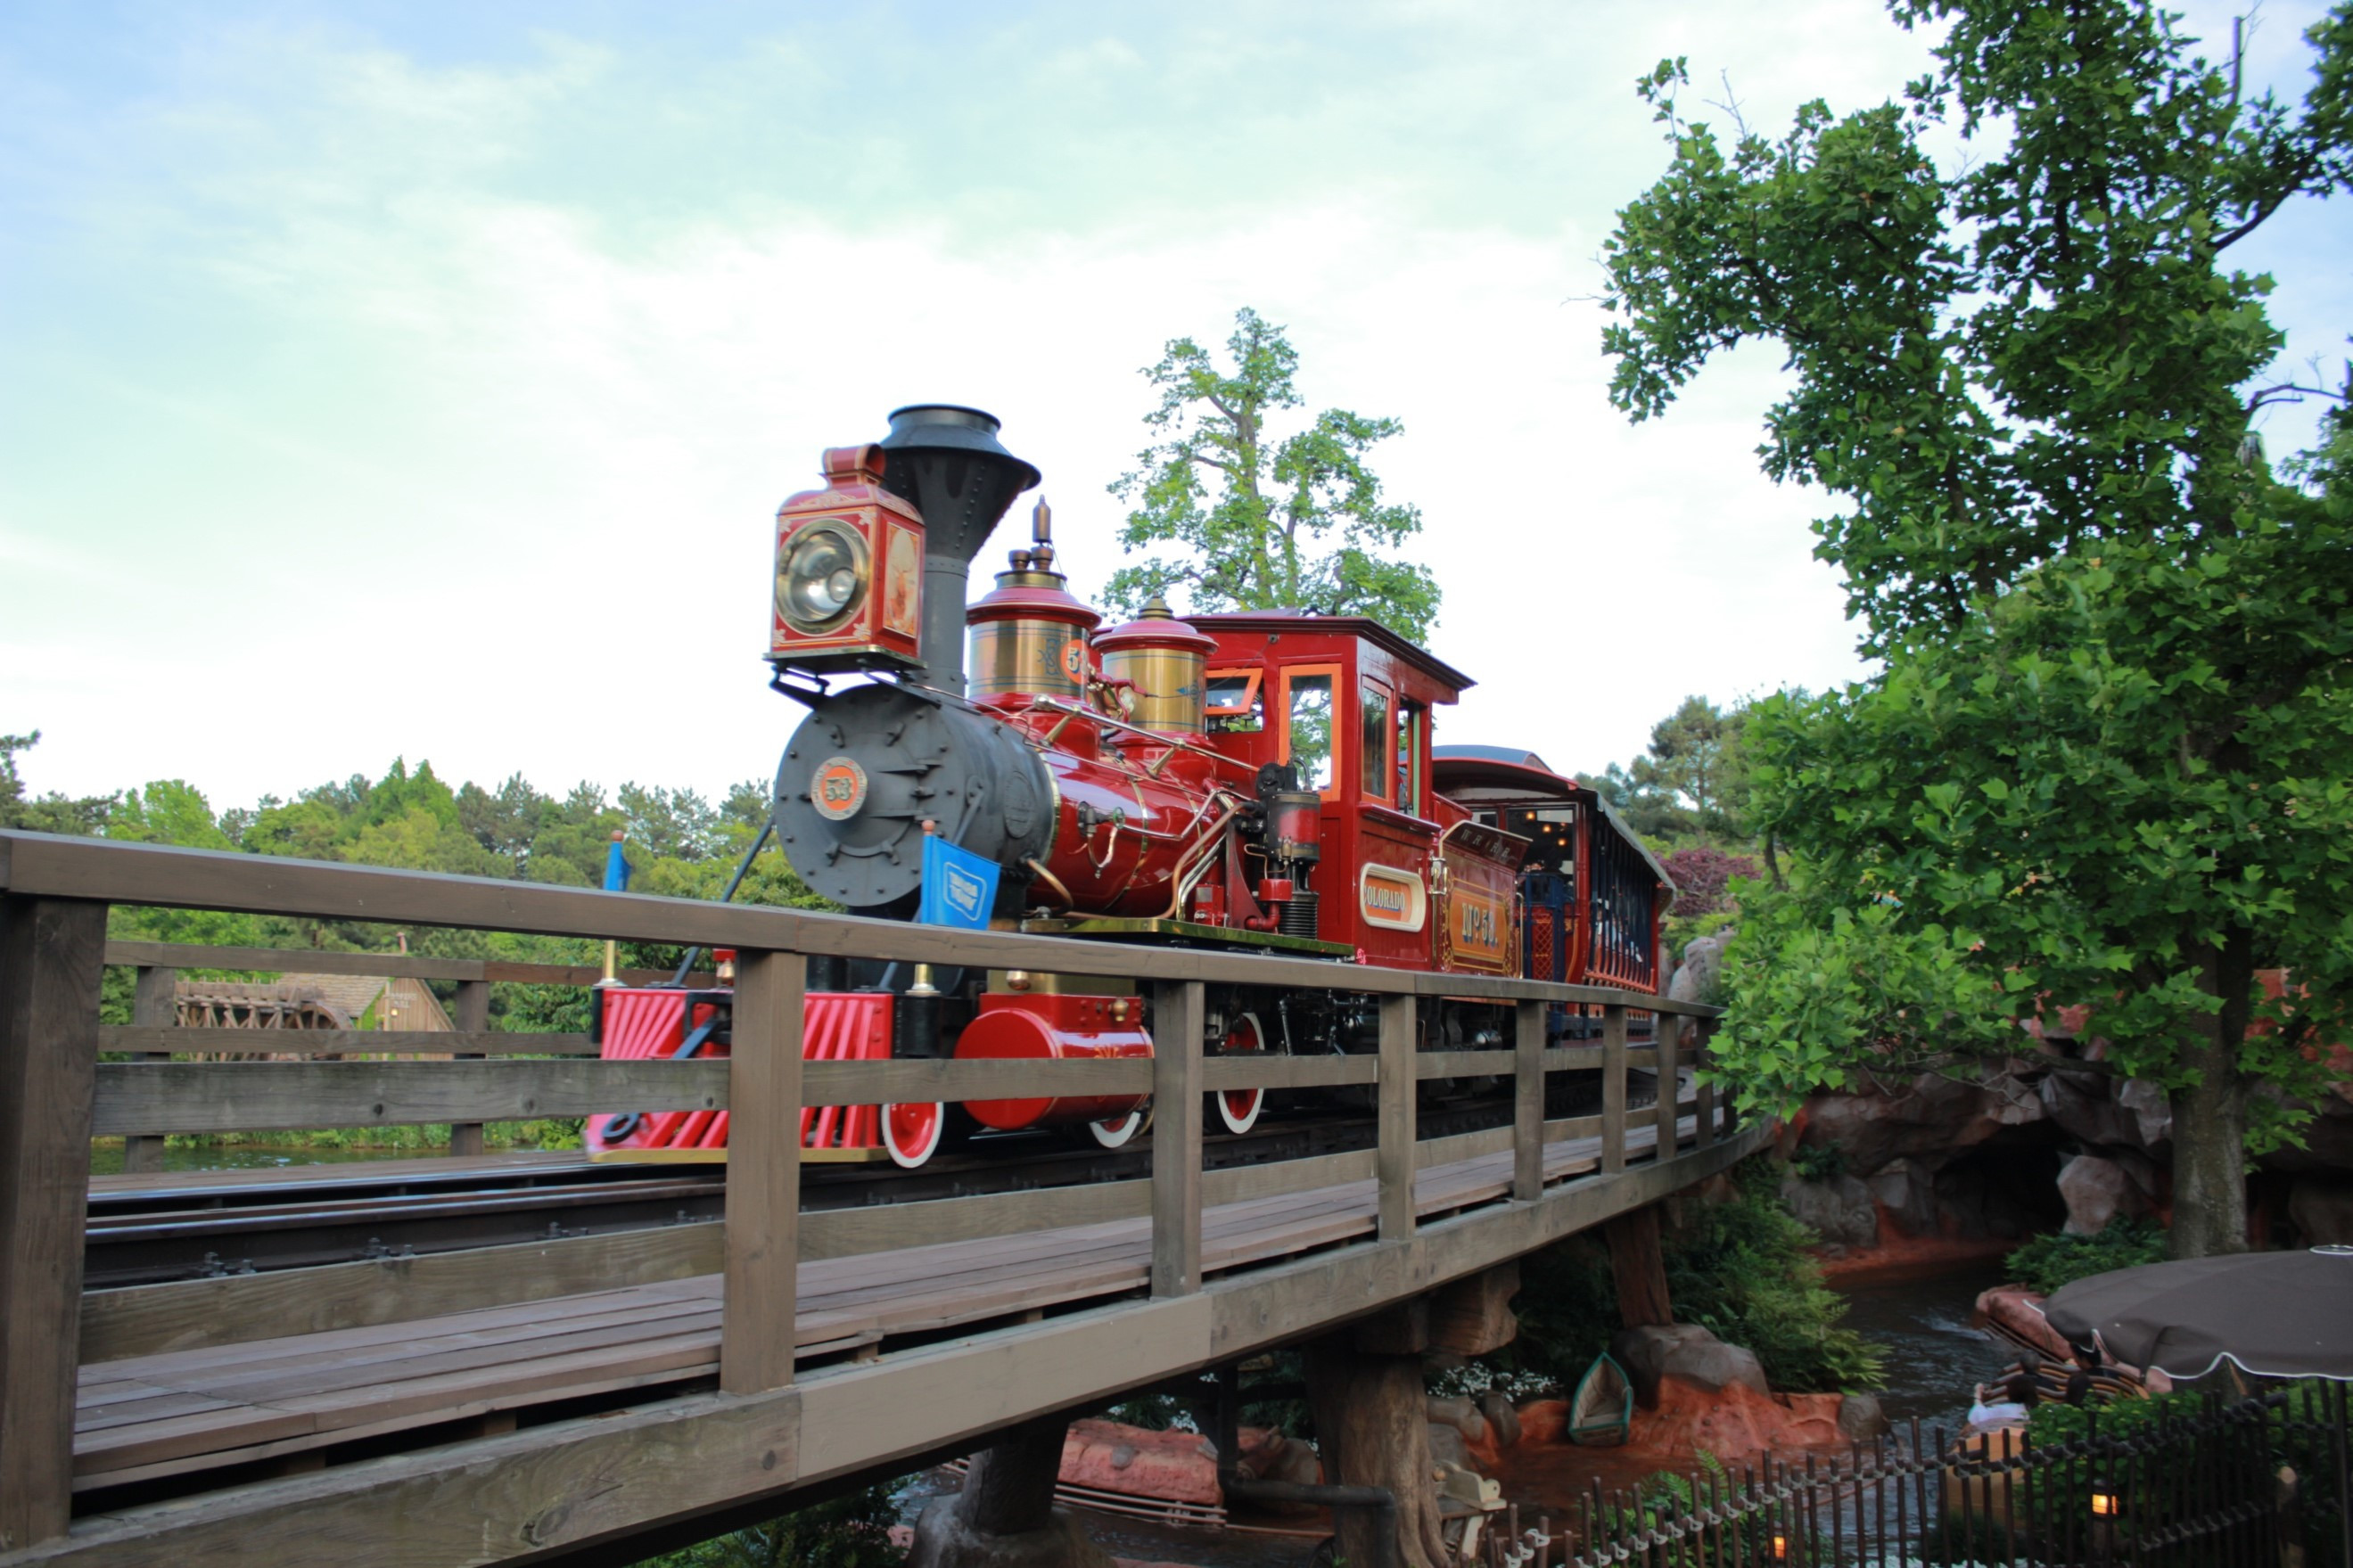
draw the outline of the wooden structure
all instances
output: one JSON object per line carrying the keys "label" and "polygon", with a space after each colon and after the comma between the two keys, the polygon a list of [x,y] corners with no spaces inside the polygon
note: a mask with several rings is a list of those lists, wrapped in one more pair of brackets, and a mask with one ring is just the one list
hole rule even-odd
{"label": "wooden structure", "polygon": [[[1728,1128],[1704,1082],[1630,1112],[1629,1068],[1681,1086],[1678,1030],[1644,1050],[1627,1044],[1629,1005],[1689,1020],[1701,1050],[1715,1009],[1608,989],[904,925],[812,913],[0,832],[0,1564],[353,1563],[621,1560],[780,1510],[807,1489],[903,1472],[1015,1425],[1102,1404],[1406,1302],[1704,1179],[1759,1146],[1764,1127]],[[730,1109],[733,1127],[724,1222],[102,1291],[80,1289],[90,1136],[578,1115],[615,1107]],[[460,980],[458,1029],[438,1040],[473,1060],[99,1063],[100,1050],[164,1053],[213,1031],[99,1026],[100,972],[110,958],[163,972],[187,953],[108,948],[104,920],[115,902],[695,944],[740,952],[733,1055],[728,1061],[593,1061],[578,1039],[488,1032],[487,993],[501,966],[375,957],[386,971]],[[1206,1059],[1197,1045],[1144,1060],[802,1062],[804,957],[813,954],[1120,974],[1153,987],[1166,1042],[1197,1042],[1205,984],[1371,993],[1380,1001],[1377,1055]],[[1158,1107],[1149,1178],[802,1214],[797,1127],[802,1106],[1149,1090]],[[1377,1101],[1376,1148],[1204,1172],[1201,1109],[1210,1090],[1368,1084]],[[1502,1078],[1514,1086],[1512,1126],[1440,1139],[1416,1135],[1420,1082]],[[1514,1004],[1517,1038],[1504,1049],[1417,1052],[1417,1010],[1463,994]],[[1572,1068],[1603,1074],[1602,1114],[1546,1121],[1546,1075]],[[1542,1012],[1561,1002],[1603,1009],[1600,1044],[1546,1048]],[[339,1031],[287,1034],[330,1055]]]}

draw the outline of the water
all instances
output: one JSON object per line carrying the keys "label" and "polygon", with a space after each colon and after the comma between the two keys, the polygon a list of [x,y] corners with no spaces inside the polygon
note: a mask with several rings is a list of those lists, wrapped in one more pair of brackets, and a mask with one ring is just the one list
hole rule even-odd
{"label": "water", "polygon": [[1850,1307],[1843,1322],[1880,1346],[1885,1358],[1886,1387],[1878,1394],[1883,1411],[1899,1425],[1917,1416],[1925,1429],[1939,1424],[1953,1432],[1966,1420],[1974,1385],[1996,1375],[2015,1356],[2012,1348],[1968,1322],[1977,1295],[2004,1279],[1998,1267],[1980,1264],[1961,1271],[1839,1287]]}

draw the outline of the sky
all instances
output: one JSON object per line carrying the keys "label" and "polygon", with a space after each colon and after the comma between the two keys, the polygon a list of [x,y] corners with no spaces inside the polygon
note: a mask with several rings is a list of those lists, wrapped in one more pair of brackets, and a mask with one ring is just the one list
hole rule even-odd
{"label": "sky", "polygon": [[[1445,601],[1430,647],[1480,683],[1438,721],[1438,740],[1528,746],[1566,772],[1627,759],[1687,693],[1723,701],[1862,674],[1836,577],[1810,555],[1820,494],[1771,485],[1754,455],[1781,369],[1769,345],[1725,355],[1660,420],[1631,426],[1607,404],[1599,257],[1614,213],[1662,172],[1667,153],[1631,83],[1666,55],[1770,133],[1815,96],[1839,112],[1881,101],[1926,68],[1928,43],[1862,0],[1271,4],[352,4],[8,2],[0,27],[0,732],[43,731],[26,783],[79,795],[182,777],[222,808],[420,760],[448,778],[725,788],[769,773],[800,710],[765,689],[771,518],[831,446],[877,437],[898,405],[955,401],[995,412],[1008,447],[1041,468],[1073,587],[1091,591],[1121,563],[1110,483],[1135,463],[1152,396],[1141,373],[1178,335],[1221,343],[1240,306],[1288,329],[1306,403],[1403,421],[1375,463],[1391,497],[1418,505]],[[2339,358],[2353,303],[2353,202],[2298,204],[2253,243],[2294,361]],[[2248,53],[2251,79],[2301,92],[2310,2],[2264,5]],[[2307,437],[2310,408],[2270,412],[2274,455]],[[2227,37],[2228,6],[2190,5],[2188,28]],[[1023,531],[1010,522],[982,555],[975,592]]]}

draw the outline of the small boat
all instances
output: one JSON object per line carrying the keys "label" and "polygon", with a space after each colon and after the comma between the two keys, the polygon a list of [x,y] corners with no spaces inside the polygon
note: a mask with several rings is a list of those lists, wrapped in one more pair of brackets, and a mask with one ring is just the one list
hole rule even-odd
{"label": "small boat", "polygon": [[1607,1352],[1599,1355],[1579,1381],[1569,1405],[1566,1433],[1573,1443],[1585,1446],[1615,1446],[1624,1442],[1630,1430],[1634,1396],[1627,1373]]}

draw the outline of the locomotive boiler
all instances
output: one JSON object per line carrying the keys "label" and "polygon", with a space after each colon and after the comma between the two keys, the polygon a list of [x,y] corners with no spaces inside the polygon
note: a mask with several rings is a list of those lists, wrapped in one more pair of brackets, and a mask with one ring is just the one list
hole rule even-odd
{"label": "locomotive boiler", "polygon": [[[1472,682],[1374,619],[1280,610],[1176,616],[1157,601],[1115,627],[1068,590],[1044,501],[988,593],[968,604],[970,564],[1039,470],[1005,448],[992,416],[934,404],[896,410],[881,441],[825,451],[820,486],[792,496],[777,512],[768,649],[773,688],[807,709],[783,749],[768,828],[807,886],[860,916],[912,919],[923,889],[926,839],[935,837],[998,868],[990,925],[1002,930],[1276,952],[1334,962],[1331,990],[1266,995],[1212,986],[1203,1049],[1215,1054],[1374,1049],[1377,1008],[1345,984],[1350,963],[1597,981],[1655,991],[1664,873],[1597,797],[1522,752],[1435,746],[1431,718]],[[804,1048],[813,1059],[934,1056],[1054,1058],[1152,1054],[1154,1020],[1132,983],[1012,970],[991,973],[811,959]],[[804,1115],[805,1157],[926,1162],[951,1131],[1059,1128],[1112,1148],[1136,1136],[1150,1110],[1140,1099],[1069,1098],[827,1109]],[[596,1027],[608,1058],[724,1051],[730,995],[718,988],[601,987]],[[720,1157],[724,1112],[593,1118],[587,1142],[605,1157]],[[1428,1010],[1432,1049],[1500,1041],[1504,1009],[1459,1001]],[[1261,1091],[1213,1094],[1211,1129],[1247,1132],[1261,1112]],[[1582,1014],[1555,1008],[1554,1033],[1577,1033]]]}

